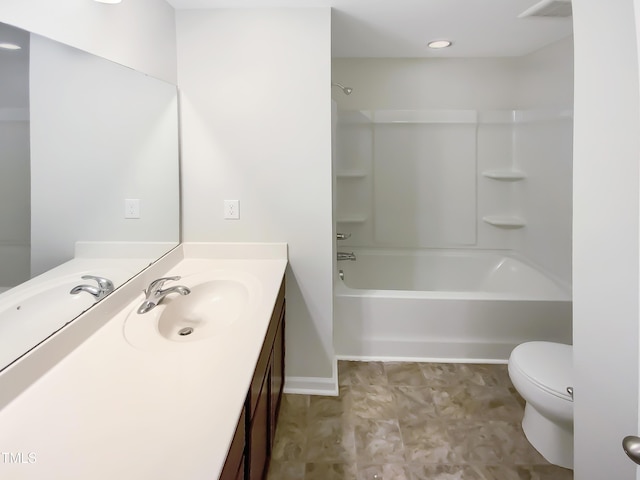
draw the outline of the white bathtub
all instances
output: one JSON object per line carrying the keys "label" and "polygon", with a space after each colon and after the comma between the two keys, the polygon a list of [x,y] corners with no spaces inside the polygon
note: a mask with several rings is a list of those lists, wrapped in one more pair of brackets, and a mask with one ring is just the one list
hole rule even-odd
{"label": "white bathtub", "polygon": [[479,251],[453,251],[447,250],[419,251],[341,248],[341,251],[355,251],[357,261],[338,261],[338,268],[344,272],[344,280],[336,282],[334,310],[334,343],[338,358],[368,360],[408,360],[466,362],[506,362],[512,349],[520,343],[532,340],[543,340],[571,343],[572,319],[571,291],[522,261],[502,253]]}

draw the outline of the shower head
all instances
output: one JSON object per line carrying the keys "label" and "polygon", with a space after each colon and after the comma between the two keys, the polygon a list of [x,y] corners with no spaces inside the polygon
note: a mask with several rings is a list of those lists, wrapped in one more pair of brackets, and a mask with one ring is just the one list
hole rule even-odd
{"label": "shower head", "polygon": [[332,83],[332,86],[336,86],[340,88],[346,95],[350,95],[352,93],[353,89],[349,87],[345,87],[342,85],[338,83]]}

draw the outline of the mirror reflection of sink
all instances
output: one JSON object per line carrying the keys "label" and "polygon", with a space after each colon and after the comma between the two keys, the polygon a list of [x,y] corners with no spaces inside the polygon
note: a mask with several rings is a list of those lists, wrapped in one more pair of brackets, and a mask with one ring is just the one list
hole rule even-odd
{"label": "mirror reflection of sink", "polygon": [[9,292],[0,300],[0,367],[5,366],[25,352],[24,345],[34,345],[62,327],[73,318],[89,308],[95,303],[95,298],[88,294],[78,295],[69,295],[70,289],[81,282],[80,275],[41,284],[29,289],[18,295]]}
{"label": "mirror reflection of sink", "polygon": [[93,274],[110,278],[116,282],[121,283],[134,274],[125,269],[111,268],[104,268],[94,271],[78,271],[57,277],[51,276],[43,278],[37,277],[9,291],[0,294],[0,370],[4,367],[59,329],[95,304],[97,300],[94,296],[84,291],[76,294],[69,294],[73,288],[88,281],[82,279],[82,275]]}
{"label": "mirror reflection of sink", "polygon": [[227,271],[222,270],[189,276],[184,276],[176,283],[188,287],[192,293],[183,296],[171,294],[164,298],[161,303],[147,313],[139,314],[136,306],[125,321],[123,333],[126,339],[132,346],[144,349],[166,348],[173,344],[198,341],[224,334],[232,325],[249,319],[260,290],[260,283],[255,277],[240,271]]}

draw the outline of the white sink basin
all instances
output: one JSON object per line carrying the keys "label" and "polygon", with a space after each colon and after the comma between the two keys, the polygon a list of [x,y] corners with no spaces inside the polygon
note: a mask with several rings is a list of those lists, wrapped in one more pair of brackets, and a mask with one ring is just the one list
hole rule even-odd
{"label": "white sink basin", "polygon": [[153,309],[145,313],[137,313],[137,304],[124,322],[124,336],[132,346],[143,349],[170,348],[171,344],[189,343],[223,335],[233,326],[238,323],[249,321],[261,290],[260,283],[253,275],[240,271],[232,271],[220,270],[191,276],[184,276],[179,280],[166,285],[165,288],[177,285],[187,286],[192,292],[187,295],[169,294]]}
{"label": "white sink basin", "polygon": [[174,341],[189,341],[203,338],[218,333],[239,319],[249,304],[250,295],[247,286],[243,283],[235,280],[219,279],[198,284],[192,287],[190,295],[169,297],[165,298],[165,307],[158,317],[158,331],[164,338]]}

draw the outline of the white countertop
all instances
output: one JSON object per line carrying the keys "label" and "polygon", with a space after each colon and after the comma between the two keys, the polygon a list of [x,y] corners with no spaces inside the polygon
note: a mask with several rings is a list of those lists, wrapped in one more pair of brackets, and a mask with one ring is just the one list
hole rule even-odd
{"label": "white countertop", "polygon": [[[142,293],[122,306],[119,313],[0,410],[0,477],[13,480],[28,479],[182,480],[215,479],[220,474],[252,377],[286,266],[286,244],[261,249],[254,244],[213,245],[185,244],[179,254],[187,257],[171,267],[165,274],[187,276],[201,271],[225,269],[244,272],[257,278],[261,286],[260,296],[250,320],[233,323],[222,333],[197,341],[177,344],[167,340],[168,348],[133,346],[123,336],[124,323],[130,311],[137,309],[143,299]],[[2,374],[0,388],[4,388]]]}

